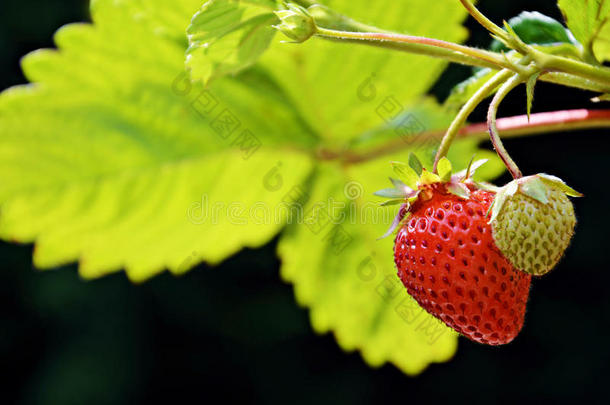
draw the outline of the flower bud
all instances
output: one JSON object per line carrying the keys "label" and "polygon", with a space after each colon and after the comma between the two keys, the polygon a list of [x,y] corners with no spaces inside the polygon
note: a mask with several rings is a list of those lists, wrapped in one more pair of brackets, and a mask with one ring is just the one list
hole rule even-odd
{"label": "flower bud", "polygon": [[287,4],[288,9],[284,10],[275,11],[275,13],[280,20],[280,24],[273,26],[285,35],[296,42],[303,42],[308,39],[316,33],[317,28],[313,18],[304,7],[293,4]]}

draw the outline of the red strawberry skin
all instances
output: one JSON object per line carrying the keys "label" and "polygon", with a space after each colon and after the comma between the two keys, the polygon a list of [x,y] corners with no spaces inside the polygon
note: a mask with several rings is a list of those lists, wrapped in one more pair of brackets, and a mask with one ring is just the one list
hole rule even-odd
{"label": "red strawberry skin", "polygon": [[437,185],[426,191],[427,198],[421,198],[412,205],[410,216],[400,228],[395,240],[394,257],[399,276],[411,296],[427,311],[461,334],[477,342],[490,345],[499,345],[508,343],[514,339],[522,328],[529,291],[531,276],[514,268],[493,243],[491,226],[487,224],[486,213],[494,197],[493,193],[481,190],[473,192],[468,200],[447,193],[443,186]]}

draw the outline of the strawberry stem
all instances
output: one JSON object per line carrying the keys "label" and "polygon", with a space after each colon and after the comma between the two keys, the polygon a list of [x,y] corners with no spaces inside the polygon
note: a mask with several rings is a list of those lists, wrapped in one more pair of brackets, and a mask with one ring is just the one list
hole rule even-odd
{"label": "strawberry stem", "polygon": [[481,87],[477,91],[462,107],[451,123],[441,142],[434,161],[433,172],[437,174],[437,169],[438,163],[442,158],[446,156],[452,143],[459,131],[466,121],[468,117],[476,107],[478,105],[494,91],[497,87],[508,79],[513,74],[509,69],[504,69],[496,74]]}
{"label": "strawberry stem", "polygon": [[[496,126],[504,138],[526,136],[548,133],[558,131],[573,131],[585,129],[610,128],[610,109],[593,110],[583,109],[574,109],[535,113],[531,114],[530,119],[525,114],[509,117],[497,118]],[[317,151],[316,157],[321,160],[339,160],[348,165],[366,162],[392,154],[404,149],[412,149],[421,144],[426,144],[431,140],[439,139],[445,134],[447,130],[432,130],[423,132],[417,136],[413,143],[405,142],[404,138],[395,138],[375,148],[370,149],[363,153],[357,153],[353,151],[340,151],[322,148]],[[457,132],[456,138],[478,138],[482,139],[488,136],[488,122],[478,122],[463,127]]]}
{"label": "strawberry stem", "polygon": [[587,63],[557,55],[552,55],[538,50],[533,47],[526,44],[506,25],[507,31],[495,24],[485,16],[472,4],[470,0],[459,0],[474,19],[492,34],[511,48],[525,56],[529,56],[535,63],[537,69],[542,72],[562,72],[595,82],[601,86],[607,87],[610,83],[610,68],[596,64]]}
{"label": "strawberry stem", "polygon": [[406,52],[438,57],[457,63],[475,66],[497,69],[501,67],[509,68],[510,66],[500,53],[482,50],[441,40],[389,32],[363,32],[341,31],[318,27],[316,35],[322,38],[333,40],[370,43],[383,47],[401,50]]}
{"label": "strawberry stem", "polygon": [[520,84],[524,82],[524,78],[519,75],[514,75],[502,85],[492,100],[489,106],[487,118],[488,128],[491,141],[498,155],[502,160],[514,179],[522,178],[522,174],[520,170],[508,153],[501,141],[496,123],[496,118],[498,107],[508,93]]}
{"label": "strawberry stem", "polygon": [[470,0],[459,0],[468,12],[477,22],[491,33],[499,38],[505,42],[510,43],[512,42],[512,39],[508,33],[503,29],[494,23],[490,20],[475,7]]}

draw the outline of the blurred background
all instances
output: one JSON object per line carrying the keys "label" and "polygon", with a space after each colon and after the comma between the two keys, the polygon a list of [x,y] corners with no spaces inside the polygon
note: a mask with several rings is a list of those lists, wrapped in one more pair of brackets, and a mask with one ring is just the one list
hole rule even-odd
{"label": "blurred background", "polygon": [[[609,187],[601,181],[608,172],[610,130],[555,134],[507,141],[506,146],[525,173],[551,172],[586,194],[575,202],[579,222],[576,237],[559,267],[543,279],[534,281],[524,330],[512,344],[501,348],[485,347],[461,338],[456,356],[449,363],[432,365],[418,377],[408,378],[390,364],[375,370],[366,365],[358,353],[343,353],[331,335],[317,336],[310,328],[307,311],[296,305],[291,286],[283,283],[278,276],[279,263],[275,255],[275,240],[259,250],[246,250],[213,269],[202,265],[179,279],[165,273],[138,287],[129,283],[122,273],[91,282],[80,281],[74,265],[48,272],[39,272],[31,265],[32,247],[0,243],[0,358],[4,375],[0,382],[1,404],[68,404],[177,403],[189,400],[239,401],[245,403],[305,403],[336,404],[397,402],[506,403],[610,403],[607,381],[610,376],[610,272],[603,244],[610,242]],[[25,82],[19,67],[20,57],[34,49],[52,46],[52,33],[64,23],[89,20],[87,0],[1,0],[0,9],[0,89]],[[537,86],[533,112],[570,108],[604,108],[588,101],[592,94],[541,83]],[[501,1],[482,0],[478,4],[493,21],[509,18],[524,10],[536,10],[561,20],[555,1]],[[431,91],[441,101],[453,85],[469,76],[470,68],[451,66]],[[500,109],[500,116],[524,114],[524,89],[512,93]],[[472,34],[468,44],[485,47],[491,42],[487,33],[471,20],[466,22]],[[480,108],[470,120],[482,121],[486,112]],[[498,183],[509,181],[506,175]]]}

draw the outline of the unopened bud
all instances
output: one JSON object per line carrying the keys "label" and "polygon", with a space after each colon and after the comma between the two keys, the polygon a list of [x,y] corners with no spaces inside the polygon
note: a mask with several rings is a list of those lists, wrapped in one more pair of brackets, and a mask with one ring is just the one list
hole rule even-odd
{"label": "unopened bud", "polygon": [[280,20],[280,24],[273,26],[285,35],[296,42],[303,42],[308,39],[316,33],[317,29],[314,19],[305,8],[294,4],[287,4],[288,9],[284,10],[275,11],[275,13]]}

